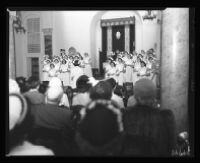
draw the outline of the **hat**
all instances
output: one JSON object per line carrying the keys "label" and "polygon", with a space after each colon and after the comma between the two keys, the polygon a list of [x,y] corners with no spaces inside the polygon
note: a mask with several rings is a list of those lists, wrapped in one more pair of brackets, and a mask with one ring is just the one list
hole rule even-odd
{"label": "hat", "polygon": [[99,81],[95,86],[91,88],[90,93],[90,97],[92,100],[99,99],[105,99],[110,100],[112,95],[112,87],[108,82],[104,81]]}
{"label": "hat", "polygon": [[13,93],[9,94],[9,130],[12,130],[16,125],[21,123],[24,119],[27,113],[27,105],[26,101],[23,96],[17,93]]}
{"label": "hat", "polygon": [[61,87],[62,85],[62,84],[61,80],[57,77],[55,77],[51,78],[51,80],[49,82],[49,87]]}
{"label": "hat", "polygon": [[135,84],[134,90],[135,98],[141,97],[140,98],[143,100],[154,99],[156,96],[156,87],[151,80],[143,78],[143,79],[138,80]]}
{"label": "hat", "polygon": [[50,87],[47,91],[47,99],[51,101],[60,101],[61,98],[64,92],[62,87],[56,86],[58,87]]}
{"label": "hat", "polygon": [[109,143],[112,140],[116,137],[123,131],[122,116],[121,112],[120,111],[111,101],[105,100],[95,100],[97,101],[93,101],[86,106],[86,107],[81,109],[80,113],[81,117],[81,119],[79,123],[78,130],[82,138],[86,140],[91,144],[95,146],[102,146]]}
{"label": "hat", "polygon": [[19,86],[15,80],[11,79],[9,79],[9,93],[20,93],[20,90]]}
{"label": "hat", "polygon": [[93,85],[89,83],[89,77],[85,75],[83,75],[79,77],[76,82],[76,86],[78,90],[78,91],[83,92],[90,90],[88,89]]}

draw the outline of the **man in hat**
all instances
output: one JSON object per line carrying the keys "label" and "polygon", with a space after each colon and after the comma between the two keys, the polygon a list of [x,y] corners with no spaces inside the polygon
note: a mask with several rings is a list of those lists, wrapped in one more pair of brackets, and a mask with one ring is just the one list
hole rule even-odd
{"label": "man in hat", "polygon": [[174,142],[175,144],[174,137],[175,139],[174,130],[175,132],[174,116],[171,110],[158,108],[155,106],[156,102],[156,87],[151,80],[147,79],[140,79],[135,83],[134,91],[135,105],[129,107],[124,111],[123,120],[124,128],[126,133],[128,137],[124,140],[127,140],[124,150],[125,155],[137,156],[141,157],[142,156],[156,156],[160,157],[167,156],[171,156],[172,149],[174,148]]}

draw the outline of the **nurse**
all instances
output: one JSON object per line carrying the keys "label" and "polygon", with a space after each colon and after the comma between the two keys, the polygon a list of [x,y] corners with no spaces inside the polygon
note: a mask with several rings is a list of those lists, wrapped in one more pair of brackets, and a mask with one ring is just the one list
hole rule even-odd
{"label": "nurse", "polygon": [[50,69],[50,65],[51,61],[50,59],[45,59],[43,62],[43,70],[42,68],[43,76],[43,81],[49,81],[48,73]]}
{"label": "nurse", "polygon": [[68,61],[64,59],[63,58],[60,68],[60,78],[63,83],[63,86],[69,86],[70,84],[70,77],[68,65]]}
{"label": "nurse", "polygon": [[117,66],[116,64],[117,72],[119,73],[116,74],[117,78],[117,81],[118,85],[123,86],[124,81],[125,67],[124,63],[121,57],[118,57],[117,60]]}
{"label": "nurse", "polygon": [[84,53],[84,57],[83,61],[84,67],[84,74],[88,76],[88,77],[92,77],[93,76],[92,73],[91,60],[91,58],[90,58],[88,53]]}

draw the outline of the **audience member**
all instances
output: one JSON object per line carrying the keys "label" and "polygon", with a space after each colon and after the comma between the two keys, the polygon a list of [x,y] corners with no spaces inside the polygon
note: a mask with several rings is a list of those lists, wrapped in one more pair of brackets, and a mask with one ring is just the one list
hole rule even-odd
{"label": "audience member", "polygon": [[29,105],[27,105],[27,102],[23,96],[19,94],[15,93],[10,93],[9,98],[9,152],[6,156],[25,156],[30,155],[28,156],[39,155],[54,155],[53,151],[43,146],[35,145],[30,142],[28,138],[28,136],[30,133],[32,129],[34,121],[34,119],[31,114],[30,111]]}
{"label": "audience member", "polygon": [[106,82],[110,83],[110,84],[112,87],[112,95],[111,100],[115,101],[118,105],[120,109],[121,108],[124,108],[124,103],[122,98],[116,94],[114,92],[117,85],[117,83],[115,79],[111,78],[109,79],[107,79]]}
{"label": "audience member", "polygon": [[120,154],[121,148],[122,137],[123,127],[121,113],[115,104],[110,101],[104,100],[95,100],[90,103],[84,108],[81,109],[80,113],[81,117],[78,125],[78,128],[75,139],[78,146],[80,155],[85,156],[116,156]]}
{"label": "audience member", "polygon": [[99,81],[95,86],[90,89],[90,96],[91,100],[103,99],[110,100],[112,96],[112,86],[107,82],[103,81]]}
{"label": "audience member", "polygon": [[76,105],[81,105],[85,106],[86,105],[91,101],[89,93],[89,91],[92,86],[92,85],[88,83],[89,81],[89,77],[85,75],[83,75],[78,78],[76,83],[77,93],[73,98],[72,104],[73,106]]}
{"label": "audience member", "polygon": [[39,87],[39,81],[35,76],[34,78],[33,76],[29,78],[27,82],[29,86],[30,90],[29,88],[29,91],[25,92],[24,95],[24,96],[28,98],[32,105],[33,104],[41,104],[45,102],[45,98],[44,94],[43,94],[38,91]]}
{"label": "audience member", "polygon": [[136,105],[132,107],[128,107],[124,112],[123,120],[126,136],[124,144],[124,149],[123,154],[133,156],[156,156],[160,157],[165,156],[170,156],[173,148],[174,148],[175,139],[174,135],[175,131],[174,117],[172,111],[167,109],[161,110],[154,107],[154,105],[156,94],[156,88],[154,84],[148,79],[141,79],[136,82],[134,89],[136,102]]}
{"label": "audience member", "polygon": [[18,84],[20,88],[20,92],[23,93],[25,93],[27,90],[28,92],[28,90],[26,82],[26,78],[24,77],[18,77],[17,76],[16,81]]}

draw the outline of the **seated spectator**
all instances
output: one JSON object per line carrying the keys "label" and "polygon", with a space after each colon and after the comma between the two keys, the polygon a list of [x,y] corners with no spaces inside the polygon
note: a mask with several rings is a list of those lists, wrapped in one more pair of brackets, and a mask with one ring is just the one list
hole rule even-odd
{"label": "seated spectator", "polygon": [[58,106],[63,95],[63,89],[60,87],[52,87],[47,89],[47,104],[42,104],[35,106],[32,107],[32,111],[35,117],[35,124],[36,126],[49,128],[62,129],[67,127],[71,127],[70,120],[71,112],[68,108],[64,109]]}
{"label": "seated spectator", "polygon": [[38,91],[39,87],[39,81],[35,76],[34,78],[33,76],[29,78],[27,82],[29,86],[30,90],[29,88],[29,91],[25,92],[23,95],[28,98],[32,105],[33,104],[41,104],[45,102],[45,98],[44,94],[43,94]]}
{"label": "seated spectator", "polygon": [[[46,93],[50,90],[51,92],[51,88],[53,90],[55,89],[62,90],[62,92],[63,92],[59,102],[58,104],[59,106],[63,106],[69,108],[69,102],[67,94],[64,93],[64,88],[63,90],[62,82],[59,78],[55,77],[54,77],[50,80],[49,84],[48,89]],[[47,103],[48,100],[47,99],[48,96],[46,95],[45,99],[45,103]]]}
{"label": "seated spectator", "polygon": [[24,77],[18,77],[17,76],[16,81],[18,84],[20,88],[20,93],[24,93],[28,91],[27,83],[26,82],[26,78]]}
{"label": "seated spectator", "polygon": [[[62,97],[63,93],[63,89],[60,87],[50,87],[47,91],[47,104],[33,105],[32,108],[32,114],[33,114],[35,118],[35,122],[34,126],[35,130],[33,132],[33,137],[29,138],[34,142],[38,144],[44,145],[52,149],[55,153],[55,155],[63,156],[68,155],[70,155],[71,149],[73,145],[74,131],[74,129],[71,117],[72,117],[72,112],[66,107],[62,107],[58,106]],[[39,143],[38,143],[38,139],[40,140]]]}
{"label": "seated spectator", "polygon": [[28,138],[33,126],[34,120],[33,116],[30,113],[30,109],[28,104],[27,106],[27,102],[23,96],[19,94],[15,93],[10,93],[9,98],[9,153],[7,153],[7,156],[25,156],[30,155],[28,156],[39,155],[54,155],[53,151],[43,146],[35,145],[30,142]]}
{"label": "seated spectator", "polygon": [[100,99],[110,100],[112,96],[112,86],[107,82],[103,81],[99,81],[95,86],[90,89],[90,96],[91,100],[95,100]]}
{"label": "seated spectator", "polygon": [[109,84],[110,82],[110,84],[112,87],[112,95],[111,100],[115,101],[118,105],[120,109],[121,108],[124,108],[124,103],[122,98],[116,94],[114,92],[117,85],[117,83],[115,79],[111,78],[106,80]]}
{"label": "seated spectator", "polygon": [[76,84],[77,88],[77,93],[73,98],[72,104],[73,106],[76,105],[81,105],[86,106],[91,100],[89,96],[89,89],[91,88],[91,84],[87,83],[89,82],[89,80],[88,76],[84,75],[80,76],[77,80]]}
{"label": "seated spectator", "polygon": [[79,155],[86,156],[116,156],[120,154],[121,149],[122,135],[123,129],[121,113],[115,104],[110,101],[104,100],[96,100],[89,103],[84,109],[83,107],[80,111],[80,120],[78,124],[78,129],[75,138],[75,140],[79,148]]}
{"label": "seated spectator", "polygon": [[136,82],[134,89],[136,102],[136,105],[132,107],[128,107],[124,112],[123,118],[124,128],[126,135],[124,146],[123,154],[130,156],[156,156],[160,157],[165,156],[170,156],[175,143],[175,134],[174,136],[175,131],[174,116],[171,110],[164,109],[162,110],[154,107],[154,105],[156,94],[156,88],[152,81],[148,79],[141,79]]}
{"label": "seated spectator", "polygon": [[48,86],[43,83],[42,82],[39,86],[38,91],[43,94],[45,95],[46,91]]}

